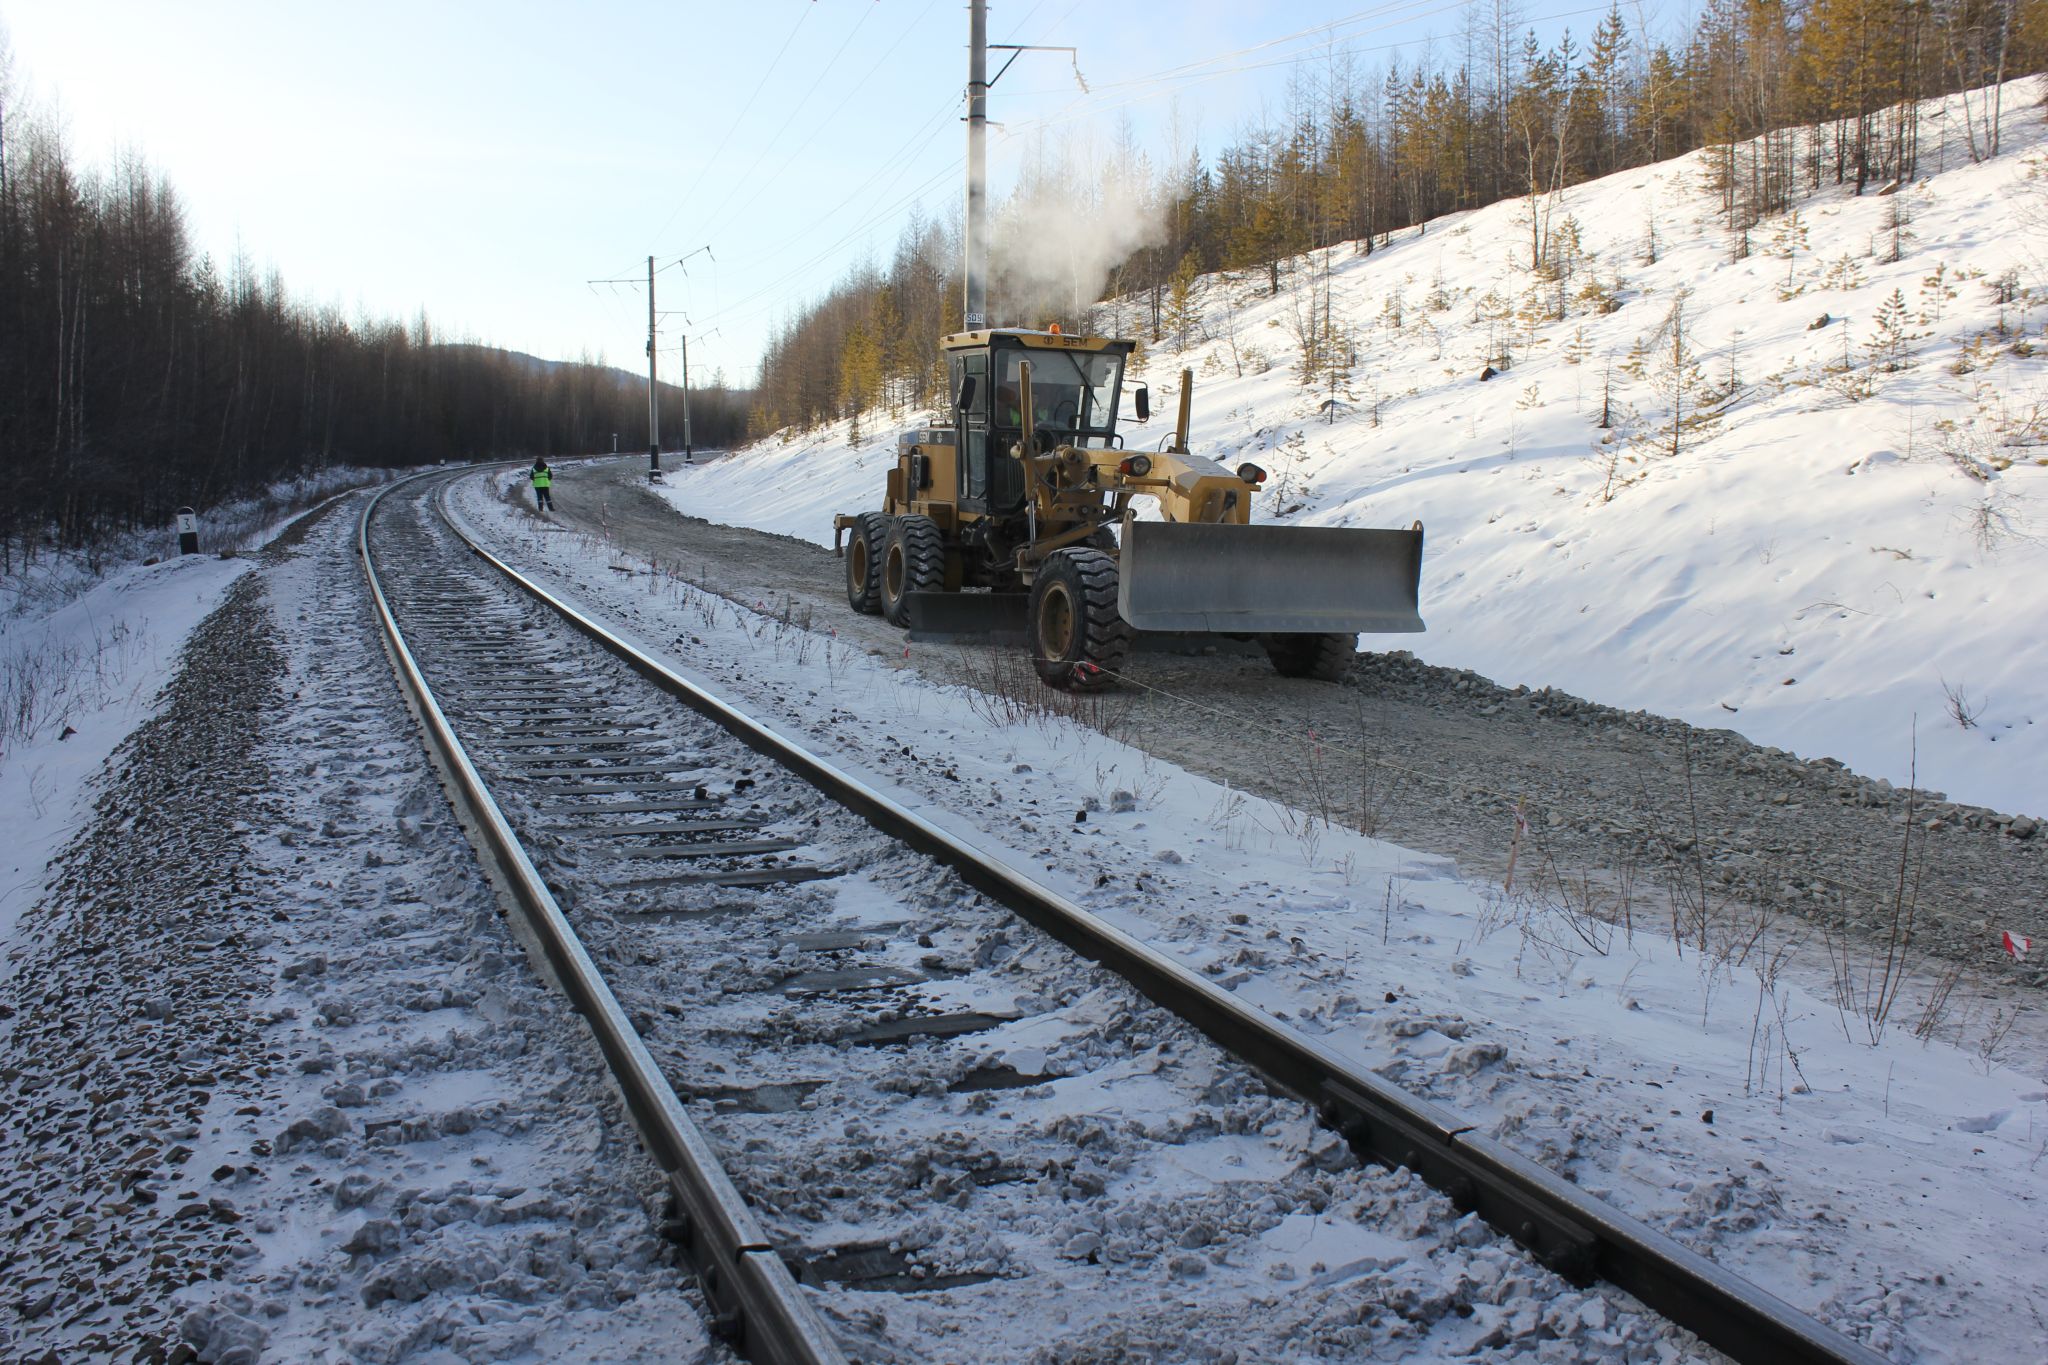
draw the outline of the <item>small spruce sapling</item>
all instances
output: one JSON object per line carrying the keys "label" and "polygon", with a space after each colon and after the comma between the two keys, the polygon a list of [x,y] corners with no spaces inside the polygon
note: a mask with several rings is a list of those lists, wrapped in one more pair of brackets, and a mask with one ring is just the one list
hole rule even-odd
{"label": "small spruce sapling", "polygon": [[1673,459],[1683,452],[1688,437],[1702,433],[1718,421],[1726,395],[1715,393],[1704,373],[1687,316],[1687,291],[1680,290],[1656,336],[1658,347],[1648,371],[1648,382],[1667,408],[1668,416],[1653,430],[1642,433],[1643,442],[1654,452]]}
{"label": "small spruce sapling", "polygon": [[1892,374],[1906,367],[1907,343],[1906,323],[1907,309],[1902,290],[1896,289],[1878,308],[1873,336],[1865,344],[1870,365],[1883,372]]}
{"label": "small spruce sapling", "polygon": [[1447,288],[1442,268],[1439,263],[1433,276],[1431,289],[1427,297],[1427,307],[1432,311],[1445,311],[1450,308],[1452,300]]}
{"label": "small spruce sapling", "polygon": [[1201,320],[1201,312],[1196,293],[1198,262],[1191,251],[1183,257],[1171,277],[1164,315],[1164,328],[1171,335],[1176,351],[1185,351]]}
{"label": "small spruce sapling", "polygon": [[1921,301],[1920,320],[1923,324],[1938,324],[1942,319],[1946,304],[1957,297],[1957,289],[1950,281],[1951,277],[1945,262],[1937,262],[1933,272],[1921,279],[1919,292]]}
{"label": "small spruce sapling", "polygon": [[1779,295],[1782,302],[1795,296],[1800,290],[1795,286],[1795,260],[1798,253],[1806,249],[1808,236],[1807,226],[1796,209],[1783,216],[1773,230],[1770,253],[1784,260],[1788,269]]}
{"label": "small spruce sapling", "polygon": [[1385,296],[1379,313],[1378,320],[1389,338],[1397,337],[1403,329],[1404,313],[1401,291],[1397,288]]}

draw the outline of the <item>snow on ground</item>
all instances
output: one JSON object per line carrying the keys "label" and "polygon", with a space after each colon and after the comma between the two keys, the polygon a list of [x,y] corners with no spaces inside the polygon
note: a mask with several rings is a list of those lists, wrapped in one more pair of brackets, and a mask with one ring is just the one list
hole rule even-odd
{"label": "snow on ground", "polygon": [[249,561],[211,553],[219,547],[247,550],[266,545],[330,492],[377,481],[389,473],[339,466],[214,510],[201,520],[201,554],[179,556],[175,530],[157,527],[97,548],[93,554],[49,553],[0,582],[0,807],[15,812],[4,880],[0,880],[0,952],[9,944],[16,920],[41,894],[43,867],[83,817],[87,784],[122,740],[150,715],[191,630],[219,605],[229,585],[249,568]]}
{"label": "snow on ground", "polygon": [[[1608,926],[1554,904],[1463,880],[1448,860],[1399,848],[1226,789],[1027,705],[923,681],[910,658],[874,658],[825,634],[708,595],[494,497],[517,481],[502,473],[462,485],[457,509],[498,547],[678,668],[923,813],[1384,1076],[1473,1116],[1483,1128],[1832,1323],[1901,1358],[1960,1362],[2037,1356],[2039,1328],[2008,1310],[2029,1298],[2048,1253],[2036,1173],[2048,1144],[2048,1047],[2033,1026],[1989,1005],[1965,1021],[1910,991],[1880,1027],[1870,983],[1882,960],[1858,949],[1843,1000],[1827,970],[1770,933],[1750,950],[1732,930],[1682,950],[1654,925]],[[1916,1038],[1913,1028],[1931,1015],[1959,1045]]]}
{"label": "snow on ground", "polygon": [[[2007,812],[2048,813],[2048,717],[2038,680],[2048,672],[2048,507],[2048,182],[2038,77],[2008,90],[2005,151],[1974,166],[1963,148],[1958,103],[1930,105],[1921,180],[1884,195],[1827,188],[1751,231],[1742,261],[1704,183],[1708,152],[1578,186],[1541,210],[1581,243],[1568,274],[1549,282],[1528,271],[1530,203],[1521,199],[1438,220],[1365,257],[1348,248],[1296,260],[1273,298],[1263,275],[1201,281],[1202,320],[1184,349],[1153,342],[1142,373],[1164,418],[1126,432],[1134,449],[1159,444],[1175,410],[1181,368],[1195,371],[1192,449],[1230,466],[1251,458],[1274,476],[1255,516],[1319,525],[1428,526],[1422,605],[1430,633],[1394,641],[1430,662],[1676,717],[1906,783]],[[928,418],[866,414],[867,441],[850,449],[845,425],[768,439],[716,463],[671,473],[665,496],[690,514],[830,544],[832,514],[876,507],[897,434]],[[1328,269],[1334,319],[1357,351],[1338,390],[1300,383],[1295,326]],[[1684,300],[1686,406],[1721,411],[1670,446],[1670,314]],[[1110,330],[1135,331],[1145,317],[1132,302],[1103,309]],[[1504,343],[1513,364],[1482,385],[1480,372]],[[1897,294],[1897,344],[1886,347],[1887,302]],[[1610,376],[1615,427],[1597,427]]]}
{"label": "snow on ground", "polygon": [[229,585],[249,569],[248,562],[198,554],[115,570],[82,595],[41,617],[10,617],[0,623],[0,805],[12,812],[5,880],[0,885],[0,950],[8,946],[16,920],[41,894],[45,864],[87,813],[88,784],[121,741],[153,711],[159,690],[177,663],[185,638],[220,602]]}

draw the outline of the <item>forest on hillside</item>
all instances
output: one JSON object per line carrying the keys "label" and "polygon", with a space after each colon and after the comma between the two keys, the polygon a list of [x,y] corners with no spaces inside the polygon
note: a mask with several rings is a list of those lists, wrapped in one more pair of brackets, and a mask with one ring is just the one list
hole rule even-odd
{"label": "forest on hillside", "polygon": [[[0,506],[0,571],[12,570],[46,544],[84,545],[107,533],[163,524],[180,504],[206,508],[330,466],[407,467],[447,460],[563,455],[611,449],[615,432],[626,449],[646,448],[646,379],[591,362],[558,363],[439,337],[425,314],[408,321],[356,317],[293,299],[277,271],[258,272],[244,255],[224,266],[192,249],[175,189],[135,154],[102,172],[80,169],[48,116],[14,107],[0,53],[0,447],[9,465],[10,495]],[[724,444],[740,435],[747,402],[719,387],[691,390],[692,435],[699,445]],[[661,386],[664,444],[680,449],[683,391]]]}
{"label": "forest on hillside", "polygon": [[[1996,156],[2011,109],[2002,107],[1999,83],[2048,68],[2048,0],[1707,0],[1682,43],[1650,42],[1616,2],[1583,40],[1568,31],[1547,47],[1522,23],[1517,0],[1477,0],[1457,42],[1371,70],[1341,49],[1295,72],[1281,116],[1243,131],[1213,156],[1194,149],[1158,167],[1125,140],[1102,155],[1040,149],[1011,203],[997,209],[991,309],[1006,325],[1081,328],[1160,341],[1188,327],[1193,281],[1214,271],[1263,272],[1269,291],[1279,292],[1284,261],[1345,243],[1364,254],[1437,216],[1526,195],[1533,205],[1517,254],[1539,273],[1571,246],[1542,205],[1576,183],[1712,147],[1710,182],[1738,255],[1751,229],[1828,185],[1869,193],[1939,168],[1922,165],[1918,101],[1967,91],[1961,141],[1973,160]],[[763,359],[749,434],[838,420],[875,407],[926,407],[939,399],[938,340],[961,325],[958,229],[917,218],[903,232],[889,261],[863,265],[777,332]],[[1140,214],[1152,231],[1059,305],[1018,317],[1023,288],[1006,288],[1005,241],[1013,257],[1055,223],[1107,218]],[[1655,257],[1657,224],[1645,222],[1645,250]]]}

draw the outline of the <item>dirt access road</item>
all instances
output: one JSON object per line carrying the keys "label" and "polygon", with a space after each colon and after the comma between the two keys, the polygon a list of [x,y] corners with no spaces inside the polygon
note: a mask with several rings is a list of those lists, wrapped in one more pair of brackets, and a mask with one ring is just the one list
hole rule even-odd
{"label": "dirt access road", "polygon": [[[1472,672],[1434,667],[1406,652],[1364,653],[1343,686],[1277,677],[1262,656],[1136,654],[1131,687],[1079,699],[1041,687],[1020,647],[918,643],[904,661],[904,632],[847,608],[841,560],[811,543],[683,516],[647,489],[643,463],[624,460],[574,464],[557,471],[558,519],[747,606],[764,605],[935,678],[1000,694],[1006,706],[1052,708],[1182,767],[1411,847],[1455,856],[1467,873],[1499,878],[1506,870],[1518,802],[1530,826],[1517,862],[1516,891],[1610,917],[1709,919],[1737,927],[1797,916],[1853,934],[1886,934],[1910,916],[1918,949],[2015,979],[1998,946],[2002,928],[2048,941],[2048,832],[2034,822],[1867,780],[1825,756],[1804,758],[1645,712],[1623,712],[1549,689],[1503,688]],[[2048,969],[2024,968],[2020,980],[2048,986]]]}

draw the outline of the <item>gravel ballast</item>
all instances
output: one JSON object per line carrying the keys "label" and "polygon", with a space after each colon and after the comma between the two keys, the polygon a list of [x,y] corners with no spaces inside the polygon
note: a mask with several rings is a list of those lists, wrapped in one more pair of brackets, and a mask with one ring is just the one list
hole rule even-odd
{"label": "gravel ballast", "polygon": [[92,822],[64,853],[14,955],[0,1059],[0,1102],[15,1116],[0,1150],[0,1190],[21,1233],[3,1253],[10,1298],[0,1316],[0,1355],[28,1360],[719,1359],[696,1297],[656,1233],[666,1186],[639,1148],[580,1019],[538,979],[486,889],[391,681],[351,545],[354,499],[271,552],[196,632],[158,714],[119,751]]}

